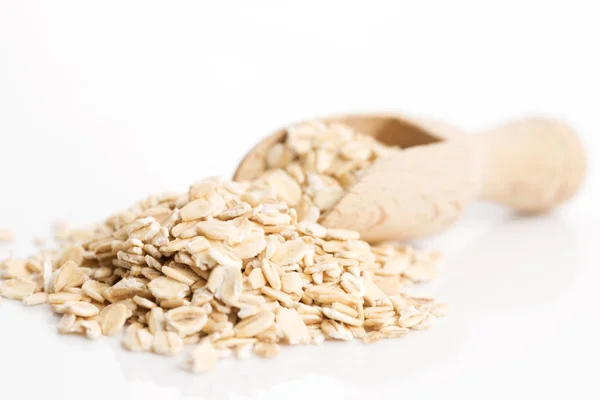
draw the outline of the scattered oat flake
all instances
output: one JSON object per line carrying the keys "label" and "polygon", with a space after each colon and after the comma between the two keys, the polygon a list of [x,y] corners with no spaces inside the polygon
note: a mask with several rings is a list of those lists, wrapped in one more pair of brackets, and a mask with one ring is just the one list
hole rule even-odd
{"label": "scattered oat flake", "polygon": [[157,354],[168,356],[174,356],[182,352],[183,348],[183,343],[182,338],[173,332],[162,331],[157,333],[154,337],[152,341],[151,347],[153,352]]}
{"label": "scattered oat flake", "polygon": [[139,323],[136,323],[129,325],[121,341],[122,346],[128,350],[134,352],[146,352],[151,350],[152,346],[153,339],[153,335]]}
{"label": "scattered oat flake", "polygon": [[80,325],[86,335],[88,339],[95,340],[99,338],[102,334],[101,327],[97,320],[91,319],[85,319],[80,322]]}
{"label": "scattered oat flake", "polygon": [[383,338],[384,338],[384,334],[381,332],[377,331],[373,331],[368,333],[363,337],[364,344],[365,343],[369,344],[375,342]]}
{"label": "scattered oat flake", "polygon": [[280,352],[280,346],[275,343],[260,342],[260,343],[255,344],[253,349],[255,354],[262,358],[272,358],[278,356]]}
{"label": "scattered oat flake", "polygon": [[235,329],[237,337],[253,337],[263,332],[269,328],[273,323],[275,319],[275,316],[273,312],[269,310],[264,310],[257,314],[243,320],[236,325]]}
{"label": "scattered oat flake", "polygon": [[22,301],[23,304],[29,306],[33,306],[42,304],[46,303],[47,299],[47,293],[43,292],[39,292],[24,298]]}
{"label": "scattered oat flake", "polygon": [[24,278],[14,278],[5,281],[1,283],[0,290],[0,295],[9,299],[22,300],[30,296],[34,293],[36,287],[35,283],[31,281]]}
{"label": "scattered oat flake", "polygon": [[195,373],[202,373],[207,372],[211,370],[215,367],[216,363],[219,358],[219,354],[210,342],[206,341],[196,346],[192,351],[191,354],[192,371]]}
{"label": "scattered oat flake", "polygon": [[10,242],[14,240],[15,239],[15,235],[13,231],[5,228],[0,228],[0,243],[5,242]]}
{"label": "scattered oat flake", "polygon": [[278,308],[276,316],[276,321],[282,331],[284,336],[289,344],[297,344],[303,342],[307,339],[308,333],[307,328],[300,315],[295,309]]}
{"label": "scattered oat flake", "polygon": [[131,315],[131,311],[123,304],[113,304],[105,309],[101,318],[101,327],[103,335],[108,336],[113,336],[120,332],[124,325],[127,318]]}
{"label": "scattered oat flake", "polygon": [[92,317],[98,315],[99,309],[94,305],[90,303],[79,301],[75,301],[73,302],[68,302],[64,303],[64,307],[65,313],[72,314],[81,317]]}

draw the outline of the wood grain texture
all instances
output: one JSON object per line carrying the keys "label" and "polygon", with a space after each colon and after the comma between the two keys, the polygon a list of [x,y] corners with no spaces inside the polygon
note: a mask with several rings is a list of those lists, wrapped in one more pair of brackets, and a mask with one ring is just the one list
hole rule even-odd
{"label": "wood grain texture", "polygon": [[547,211],[571,198],[582,185],[586,166],[583,146],[575,131],[564,122],[544,117],[534,117],[512,122],[485,132],[475,137],[479,144],[480,155],[486,161],[479,198],[501,203],[524,213],[537,213]]}
{"label": "wood grain texture", "polygon": [[352,229],[360,228],[361,238],[374,242],[388,239],[401,240],[422,237],[442,230],[453,223],[461,215],[464,208],[476,195],[479,188],[481,168],[473,168],[478,161],[474,155],[473,142],[468,140],[455,140],[410,148],[393,155],[377,161],[368,171],[324,218],[322,222],[325,226]]}
{"label": "wood grain texture", "polygon": [[[497,202],[513,208],[518,212],[534,213],[547,211],[571,198],[582,185],[586,163],[583,148],[576,133],[564,123],[550,118],[535,117],[512,122],[477,135],[470,135],[451,125],[429,118],[387,115],[356,115],[324,118],[325,122],[338,121],[349,125],[360,132],[372,135],[388,145],[398,145],[404,149],[378,161],[369,168],[332,210],[323,216],[323,226],[354,229],[360,232],[363,239],[370,241],[415,239],[443,231],[456,221],[470,202],[481,199]],[[284,139],[285,130],[280,130],[257,145],[241,163],[235,175],[235,180],[254,179],[264,170],[264,156],[270,145]]]}

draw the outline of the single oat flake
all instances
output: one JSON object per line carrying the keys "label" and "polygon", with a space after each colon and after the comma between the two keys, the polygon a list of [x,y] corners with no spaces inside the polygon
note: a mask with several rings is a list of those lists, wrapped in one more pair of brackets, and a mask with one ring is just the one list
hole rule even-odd
{"label": "single oat flake", "polygon": [[[447,306],[427,297],[407,294],[409,286],[436,278],[439,254],[396,243],[368,244],[355,231],[327,228],[318,222],[362,172],[391,149],[344,125],[318,122],[291,127],[282,142],[274,144],[265,156],[263,173],[254,181],[236,182],[212,177],[192,184],[185,193],[151,195],[126,210],[113,213],[105,221],[87,229],[75,229],[62,222],[54,226],[59,249],[43,249],[28,259],[9,259],[0,262],[0,297],[22,301],[27,306],[43,306],[62,316],[57,327],[58,333],[83,335],[90,339],[121,334],[121,345],[131,352],[149,352],[175,357],[189,347],[189,368],[197,374],[212,370],[221,358],[276,357],[284,345],[321,345],[325,340],[350,341],[358,338],[367,343],[400,337],[428,328],[447,313]],[[0,241],[10,237],[7,230],[1,229]]]}
{"label": "single oat flake", "polygon": [[0,228],[0,243],[5,242],[11,242],[15,239],[15,235],[13,231],[9,229],[4,228]]}

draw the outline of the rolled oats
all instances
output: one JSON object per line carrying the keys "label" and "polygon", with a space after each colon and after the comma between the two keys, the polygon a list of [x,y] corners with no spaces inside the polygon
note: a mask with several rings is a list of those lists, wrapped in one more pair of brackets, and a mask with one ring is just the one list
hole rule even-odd
{"label": "rolled oats", "polygon": [[39,292],[26,297],[22,300],[23,305],[32,306],[43,304],[46,303],[48,294],[44,292]]}
{"label": "rolled oats", "polygon": [[187,285],[190,286],[192,285],[200,279],[200,277],[188,268],[183,267],[179,266],[163,266],[160,271],[166,276],[172,279]]}
{"label": "rolled oats", "polygon": [[148,326],[149,332],[155,335],[159,332],[163,331],[165,328],[165,313],[163,309],[158,307],[150,310],[147,317],[148,321]]}
{"label": "rolled oats", "polygon": [[94,305],[86,302],[78,301],[73,301],[71,302],[65,302],[64,307],[65,313],[74,315],[80,317],[91,317],[95,316],[99,314],[99,309]]}
{"label": "rolled oats", "polygon": [[80,321],[80,326],[83,330],[86,335],[88,339],[94,340],[99,338],[102,334],[101,327],[97,320],[91,319],[84,319]]}
{"label": "rolled oats", "polygon": [[363,336],[363,339],[364,343],[369,344],[373,343],[384,338],[384,333],[377,331],[372,331]]}
{"label": "rolled oats", "polygon": [[275,317],[274,313],[268,310],[264,310],[257,314],[245,319],[238,323],[235,327],[236,336],[244,338],[245,337],[253,337],[263,332],[267,329],[274,323]]}
{"label": "rolled oats", "polygon": [[148,309],[152,309],[158,307],[155,303],[150,300],[147,299],[139,296],[135,296],[134,295],[133,300],[138,306]]}
{"label": "rolled oats", "polygon": [[320,327],[324,334],[329,337],[333,339],[343,340],[347,341],[353,339],[353,335],[351,331],[342,323],[336,321],[330,320],[326,320],[321,323]]}
{"label": "rolled oats", "polygon": [[400,317],[398,320],[398,325],[403,328],[412,328],[416,326],[425,320],[429,315],[425,312],[421,312],[417,310],[414,306],[409,306],[408,308],[402,309],[400,313]]}
{"label": "rolled oats", "polygon": [[183,298],[187,296],[190,292],[189,285],[182,283],[167,277],[160,277],[153,280],[148,284],[148,288],[156,299],[168,299]]}
{"label": "rolled oats", "polygon": [[189,305],[192,303],[186,299],[169,299],[165,300],[162,300],[159,304],[160,307],[166,310],[167,309],[171,309]]}
{"label": "rolled oats", "polygon": [[58,326],[59,333],[80,333],[94,339],[102,335],[115,335],[126,327],[121,344],[131,351],[152,351],[166,356],[181,353],[185,344],[196,345],[191,355],[192,371],[203,372],[212,369],[218,359],[234,354],[240,359],[248,357],[252,351],[260,357],[273,357],[280,352],[279,344],[321,344],[325,339],[346,340],[361,338],[368,343],[384,338],[397,338],[415,330],[427,329],[437,318],[446,314],[447,306],[425,297],[415,297],[405,293],[406,286],[435,278],[439,252],[417,251],[410,246],[391,243],[372,245],[360,240],[358,232],[324,227],[318,222],[357,180],[363,171],[390,151],[386,146],[343,125],[318,123],[290,127],[282,143],[275,144],[267,151],[264,161],[265,170],[255,180],[241,183],[212,178],[193,184],[186,193],[150,196],[126,211],[113,214],[104,223],[87,230],[75,230],[63,224],[55,232],[61,246],[59,251],[44,250],[29,259],[11,259],[0,262],[0,296],[21,300],[27,305],[49,303],[54,312],[63,314]]}
{"label": "rolled oats", "polygon": [[193,349],[191,353],[191,357],[192,371],[195,373],[202,373],[207,372],[211,370],[215,367],[216,363],[219,358],[219,354],[217,351],[209,341],[204,341],[198,345]]}
{"label": "rolled oats", "polygon": [[36,288],[36,284],[33,282],[25,278],[15,278],[4,281],[0,287],[0,295],[9,299],[22,300],[32,295]]}
{"label": "rolled oats", "polygon": [[294,240],[290,240],[283,243],[278,246],[275,254],[271,257],[271,261],[277,264],[282,265],[286,265],[298,263],[305,255],[308,248],[307,244],[301,239],[296,239]]}
{"label": "rolled oats", "polygon": [[110,288],[107,284],[97,281],[93,280],[89,280],[84,282],[81,288],[85,295],[100,303],[104,303],[105,299],[102,294],[103,290]]}
{"label": "rolled oats", "polygon": [[79,294],[75,293],[61,292],[56,293],[51,293],[47,295],[47,303],[55,305],[61,305],[67,302],[73,302],[80,301],[83,297]]}
{"label": "rolled oats", "polygon": [[333,320],[345,323],[345,324],[353,326],[362,326],[364,322],[356,318],[352,317],[345,313],[339,311],[335,309],[327,307],[322,307],[322,311],[325,316]]}
{"label": "rolled oats", "polygon": [[126,331],[121,341],[122,346],[128,350],[134,352],[147,352],[151,350],[152,346],[153,339],[153,335],[139,323],[133,323],[127,327]]}
{"label": "rolled oats", "polygon": [[448,305],[444,304],[435,304],[430,310],[430,312],[433,316],[438,317],[443,317],[447,315],[448,311]]}
{"label": "rolled oats", "polygon": [[72,260],[67,260],[53,275],[49,288],[50,292],[57,292],[70,287],[79,287],[87,280],[87,276],[83,270],[79,269],[77,263]]}
{"label": "rolled oats", "polygon": [[155,334],[152,340],[151,347],[152,351],[157,354],[168,356],[175,356],[183,351],[183,342],[182,338],[173,332],[164,331],[160,331]]}
{"label": "rolled oats", "polygon": [[15,238],[15,234],[11,230],[4,228],[0,228],[0,243],[3,242],[9,242],[14,240]]}
{"label": "rolled oats", "polygon": [[165,315],[166,326],[177,333],[181,336],[185,336],[200,332],[209,319],[206,312],[203,308],[195,306],[182,306],[169,310]]}
{"label": "rolled oats", "polygon": [[74,314],[64,314],[57,325],[57,329],[59,333],[63,334],[74,333],[80,333],[80,325],[76,324],[77,318]]}
{"label": "rolled oats", "polygon": [[0,277],[5,279],[16,278],[24,278],[28,277],[31,273],[28,267],[27,260],[21,259],[13,259],[11,258],[0,263]]}
{"label": "rolled oats", "polygon": [[404,274],[408,279],[417,282],[426,282],[435,279],[437,276],[437,271],[434,264],[427,262],[418,261],[405,269]]}
{"label": "rolled oats", "polygon": [[262,358],[272,358],[278,356],[280,352],[280,346],[275,343],[261,342],[255,344],[253,348],[254,353],[258,356]]}
{"label": "rolled oats", "polygon": [[100,315],[100,322],[102,334],[106,336],[113,336],[120,332],[124,325],[126,320],[131,316],[131,312],[125,305],[121,304],[113,304],[103,309]]}
{"label": "rolled oats", "polygon": [[250,358],[252,350],[254,345],[249,343],[247,344],[241,344],[235,347],[234,350],[234,354],[237,359],[242,360]]}
{"label": "rolled oats", "polygon": [[266,279],[262,269],[254,268],[250,273],[247,278],[251,289],[259,289],[266,285]]}
{"label": "rolled oats", "polygon": [[307,328],[300,314],[295,310],[281,307],[277,309],[275,316],[275,320],[280,327],[286,340],[290,344],[296,344],[307,341],[308,336]]}

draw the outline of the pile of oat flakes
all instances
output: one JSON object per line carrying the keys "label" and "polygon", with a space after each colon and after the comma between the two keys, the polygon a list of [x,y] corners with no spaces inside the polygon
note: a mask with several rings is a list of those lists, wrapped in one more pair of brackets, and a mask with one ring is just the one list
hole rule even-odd
{"label": "pile of oat flakes", "polygon": [[341,124],[313,123],[290,128],[284,141],[273,146],[266,154],[264,171],[259,178],[248,182],[235,182],[212,178],[191,185],[183,194],[151,196],[126,211],[110,216],[105,222],[89,230],[73,230],[58,225],[56,234],[60,250],[44,251],[28,259],[7,259],[0,264],[0,296],[20,300],[27,306],[49,304],[53,312],[63,316],[58,323],[58,332],[84,334],[91,339],[118,334],[126,327],[121,344],[130,351],[147,351],[172,356],[181,353],[186,345],[192,345],[190,367],[195,373],[211,370],[219,358],[232,355],[246,359],[252,352],[264,358],[279,354],[280,345],[319,344],[327,339],[346,340],[361,338],[368,343],[384,338],[398,338],[413,330],[425,329],[446,312],[446,307],[430,298],[410,297],[403,292],[407,286],[434,278],[439,254],[435,252],[417,252],[409,246],[390,243],[372,245],[360,240],[357,232],[339,229],[328,229],[319,224],[320,216],[334,205],[361,172],[391,149]]}

